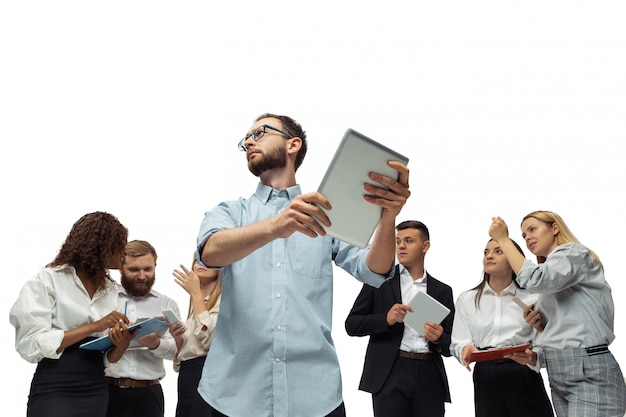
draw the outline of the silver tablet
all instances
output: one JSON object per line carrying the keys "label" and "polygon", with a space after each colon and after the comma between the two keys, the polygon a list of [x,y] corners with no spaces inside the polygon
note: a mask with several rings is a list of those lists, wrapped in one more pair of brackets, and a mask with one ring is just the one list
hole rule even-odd
{"label": "silver tablet", "polygon": [[332,206],[332,210],[325,211],[331,221],[332,225],[325,229],[329,235],[341,240],[360,247],[366,247],[370,240],[379,221],[382,209],[366,201],[363,196],[365,195],[364,184],[368,182],[380,186],[369,179],[369,172],[375,172],[393,178],[397,178],[398,174],[396,170],[386,165],[389,160],[397,160],[407,166],[409,159],[401,154],[349,128],[345,134],[317,190],[328,199]]}
{"label": "silver tablet", "polygon": [[420,334],[423,334],[425,322],[434,322],[440,324],[450,312],[450,310],[431,296],[424,292],[418,292],[408,304],[410,306],[414,309],[414,312],[407,312],[404,321],[405,325],[408,325]]}

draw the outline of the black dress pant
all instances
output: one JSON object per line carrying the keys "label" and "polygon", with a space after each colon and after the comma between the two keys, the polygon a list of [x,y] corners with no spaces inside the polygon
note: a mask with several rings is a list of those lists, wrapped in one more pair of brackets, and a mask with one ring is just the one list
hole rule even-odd
{"label": "black dress pant", "polygon": [[496,360],[476,363],[473,374],[474,384],[475,413],[476,417],[553,417],[554,415],[541,375],[528,367],[508,359]]}
{"label": "black dress pant", "polygon": [[164,397],[161,384],[157,384],[149,387],[131,388],[124,388],[112,385],[109,385],[109,404],[107,413],[107,417],[164,417]]}
{"label": "black dress pant", "polygon": [[443,417],[445,412],[445,398],[444,385],[435,362],[398,357],[388,377],[380,391],[373,395],[374,416],[379,417]]}

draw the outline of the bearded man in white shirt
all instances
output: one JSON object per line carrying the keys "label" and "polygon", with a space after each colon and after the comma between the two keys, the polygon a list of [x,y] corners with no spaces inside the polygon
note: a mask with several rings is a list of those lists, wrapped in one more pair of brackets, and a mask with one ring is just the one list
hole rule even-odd
{"label": "bearded man in white shirt", "polygon": [[[176,350],[176,345],[172,336],[167,330],[147,335],[132,341],[121,360],[114,364],[106,364],[106,378],[109,388],[109,403],[107,417],[141,416],[150,417],[164,417],[164,397],[160,381],[165,376],[164,359],[173,360]],[[162,310],[171,309],[180,317],[179,309],[175,301],[151,289],[154,283],[157,255],[153,246],[145,241],[133,240],[126,245],[125,254],[120,272],[123,289],[119,293],[119,310],[125,312],[130,322],[137,322],[145,318],[162,316]]]}

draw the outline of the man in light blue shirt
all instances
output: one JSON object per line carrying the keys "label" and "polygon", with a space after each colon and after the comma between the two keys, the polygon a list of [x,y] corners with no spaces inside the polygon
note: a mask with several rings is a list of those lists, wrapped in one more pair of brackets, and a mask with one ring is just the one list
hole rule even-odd
{"label": "man in light blue shirt", "polygon": [[326,235],[324,228],[331,224],[321,208],[331,210],[331,203],[319,193],[302,194],[294,176],[307,150],[306,136],[300,125],[288,116],[265,114],[258,118],[239,146],[246,154],[249,170],[261,179],[256,191],[251,197],[222,203],[207,213],[202,223],[198,239],[198,249],[202,262],[209,267],[222,268],[222,298],[218,322],[198,390],[213,409],[213,416],[247,417],[312,416],[346,416],[342,400],[340,368],[331,336],[333,290],[332,261],[362,282],[378,287],[390,276],[395,260],[395,219],[409,196],[408,169],[396,160],[388,164],[398,171],[398,181],[372,172],[370,178],[382,186],[364,185],[365,200],[382,208],[380,220],[369,248],[361,249]]}

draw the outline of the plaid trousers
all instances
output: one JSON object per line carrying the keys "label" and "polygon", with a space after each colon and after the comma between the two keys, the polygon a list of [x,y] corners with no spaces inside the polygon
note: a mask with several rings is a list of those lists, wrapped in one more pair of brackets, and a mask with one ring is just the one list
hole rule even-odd
{"label": "plaid trousers", "polygon": [[554,408],[558,417],[624,417],[626,412],[626,384],[620,368],[612,353],[603,347],[599,349],[589,348],[558,350],[545,350],[546,365],[551,391],[551,395]]}

